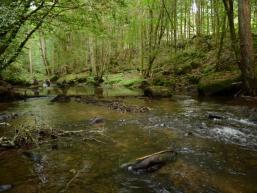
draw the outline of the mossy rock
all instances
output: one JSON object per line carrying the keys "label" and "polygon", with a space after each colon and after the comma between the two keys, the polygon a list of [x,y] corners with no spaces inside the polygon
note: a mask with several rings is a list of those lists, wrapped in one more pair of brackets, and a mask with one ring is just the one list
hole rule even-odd
{"label": "mossy rock", "polygon": [[56,83],[59,85],[68,84],[73,84],[77,83],[86,82],[87,80],[87,74],[85,73],[81,73],[79,74],[71,74],[65,75],[58,79]]}
{"label": "mossy rock", "polygon": [[218,72],[212,73],[201,78],[198,84],[198,90],[200,95],[220,95],[218,94],[227,95],[233,95],[238,89],[238,85],[233,83],[239,82],[241,78],[241,74],[239,72],[235,71],[236,72]]}
{"label": "mossy rock", "polygon": [[139,87],[141,85],[144,80],[145,79],[139,78],[134,78],[132,79],[125,79],[120,82],[119,83],[120,86],[131,87],[136,88],[134,87]]}
{"label": "mossy rock", "polygon": [[150,97],[171,97],[172,95],[172,93],[170,89],[166,87],[160,86],[150,86],[144,89],[144,95]]}
{"label": "mossy rock", "polygon": [[140,86],[144,80],[139,74],[133,73],[120,73],[116,74],[111,74],[104,78],[105,82],[105,84],[109,85],[113,85],[125,87],[134,88],[140,87]]}

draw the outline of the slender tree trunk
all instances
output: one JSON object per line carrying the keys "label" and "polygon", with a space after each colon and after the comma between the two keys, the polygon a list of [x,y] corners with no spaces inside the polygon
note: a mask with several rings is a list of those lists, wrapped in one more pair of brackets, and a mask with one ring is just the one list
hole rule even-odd
{"label": "slender tree trunk", "polygon": [[140,34],[141,38],[139,39],[141,39],[140,44],[140,57],[141,67],[141,71],[143,74],[144,66],[144,54],[145,44],[144,40],[145,36],[144,35],[145,32],[144,27],[145,29],[144,24],[142,19]]}
{"label": "slender tree trunk", "polygon": [[222,51],[224,42],[224,38],[226,33],[227,19],[226,15],[225,13],[223,23],[221,36],[220,39],[219,49],[217,55],[217,59],[216,68],[219,70],[221,66],[220,61]]}
{"label": "slender tree trunk", "polygon": [[247,94],[253,96],[257,96],[257,71],[256,66],[254,62],[254,55],[253,42],[252,35],[251,31],[250,4],[249,0],[238,0],[238,5],[239,27],[240,44],[241,50],[241,59],[240,64],[239,66],[241,70],[244,83],[244,86]]}
{"label": "slender tree trunk", "polygon": [[32,50],[30,45],[29,50],[29,67],[31,78],[33,75],[33,69],[32,56]]}
{"label": "slender tree trunk", "polygon": [[227,14],[229,25],[230,33],[231,43],[231,47],[234,52],[235,56],[235,58],[238,62],[239,58],[238,60],[238,46],[236,36],[234,21],[234,11],[233,0],[223,0],[223,3]]}
{"label": "slender tree trunk", "polygon": [[195,21],[196,25],[196,32],[197,36],[200,36],[201,34],[201,4],[200,0],[196,0],[197,9],[196,18],[196,23]]}
{"label": "slender tree trunk", "polygon": [[173,29],[174,43],[174,47],[176,53],[177,50],[177,0],[174,0],[173,16]]}
{"label": "slender tree trunk", "polygon": [[42,59],[45,67],[46,74],[49,75],[49,68],[48,70],[49,62],[47,57],[46,48],[46,44],[44,36],[41,34],[40,41],[40,47]]}

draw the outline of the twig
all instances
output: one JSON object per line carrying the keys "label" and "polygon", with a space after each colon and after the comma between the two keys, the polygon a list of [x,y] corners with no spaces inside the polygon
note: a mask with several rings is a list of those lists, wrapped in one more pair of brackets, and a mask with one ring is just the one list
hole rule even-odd
{"label": "twig", "polygon": [[106,143],[95,138],[92,137],[88,138],[90,137],[86,137],[82,139],[85,140],[95,141],[99,143],[106,144]]}
{"label": "twig", "polygon": [[175,152],[172,150],[162,150],[164,151],[157,152],[146,156],[135,159],[138,161],[140,161],[153,156],[165,153],[170,152]]}
{"label": "twig", "polygon": [[75,179],[79,177],[82,172],[84,172],[85,168],[86,170],[88,166],[86,164],[81,170],[77,171],[77,173],[71,178],[67,184],[66,184],[64,189],[59,192],[62,193],[63,193],[67,191],[70,185]]}

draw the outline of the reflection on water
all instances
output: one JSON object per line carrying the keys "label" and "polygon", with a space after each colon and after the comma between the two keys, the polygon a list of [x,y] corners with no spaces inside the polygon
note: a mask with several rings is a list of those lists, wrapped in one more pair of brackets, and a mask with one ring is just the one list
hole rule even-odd
{"label": "reflection on water", "polygon": [[[246,106],[238,106],[210,101],[202,102],[186,97],[176,97],[172,99],[151,100],[147,99],[131,98],[124,99],[127,104],[145,105],[153,109],[147,113],[122,113],[110,110],[106,107],[73,102],[67,103],[50,103],[51,97],[0,105],[1,110],[7,112],[18,112],[20,116],[16,120],[9,121],[12,127],[0,127],[0,135],[13,135],[14,131],[22,125],[37,128],[45,128],[71,130],[101,131],[102,142],[83,140],[81,136],[64,137],[36,147],[19,150],[0,151],[0,184],[13,184],[14,188],[9,192],[18,193],[39,192],[50,193],[59,192],[82,193],[134,193],[151,192],[156,193],[183,192],[192,193],[199,192],[250,193],[257,192],[256,180],[257,176],[257,126],[254,121],[253,109]],[[140,175],[135,175],[125,172],[119,168],[121,164],[142,156],[168,148],[175,148],[178,152],[178,158],[155,173]],[[38,164],[23,156],[23,151],[31,151],[44,157],[42,163]],[[89,120],[95,117],[102,117],[106,120],[103,128],[97,128],[89,124]],[[208,120],[208,113],[215,113],[225,118],[221,120]],[[112,96],[117,94],[108,93]]]}
{"label": "reflection on water", "polygon": [[46,88],[40,87],[30,88],[32,89],[24,88],[17,88],[16,90],[23,95],[30,96],[51,96],[61,94],[70,95],[84,95],[91,96],[95,95],[99,97],[103,97],[103,96],[107,97],[120,96],[139,96],[143,94],[142,90],[138,89],[131,89],[124,87],[111,87],[111,88],[107,86],[101,87],[96,87],[85,85],[78,85],[76,86],[69,86],[62,88],[61,88],[54,86]]}

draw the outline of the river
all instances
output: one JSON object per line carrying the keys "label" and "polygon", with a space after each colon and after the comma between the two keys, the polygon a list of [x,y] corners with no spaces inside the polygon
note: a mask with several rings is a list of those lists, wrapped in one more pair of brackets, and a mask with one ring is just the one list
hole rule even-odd
{"label": "river", "polygon": [[[0,152],[0,184],[12,184],[13,188],[8,192],[13,193],[55,193],[59,192],[76,193],[206,193],[252,193],[257,192],[257,112],[256,107],[232,100],[201,100],[186,96],[175,96],[169,99],[150,99],[132,96],[119,99],[130,105],[142,105],[150,108],[150,112],[140,113],[123,113],[98,105],[81,103],[74,100],[68,103],[51,103],[52,96],[10,103],[1,103],[0,112],[11,113],[15,112],[19,115],[16,119],[8,121],[10,126],[0,126],[0,136],[15,136],[15,129],[40,129],[76,131],[82,130],[95,132],[94,138],[85,138],[85,136],[66,136],[36,146],[32,146]],[[178,154],[176,159],[155,172],[141,175],[136,175],[120,169],[120,165],[129,161],[165,149],[175,149]],[[37,163],[28,159],[22,152],[29,151],[42,156],[42,163]],[[90,119],[101,116],[106,121],[101,126],[90,125]],[[223,119],[208,119],[209,114],[219,115]]]}

